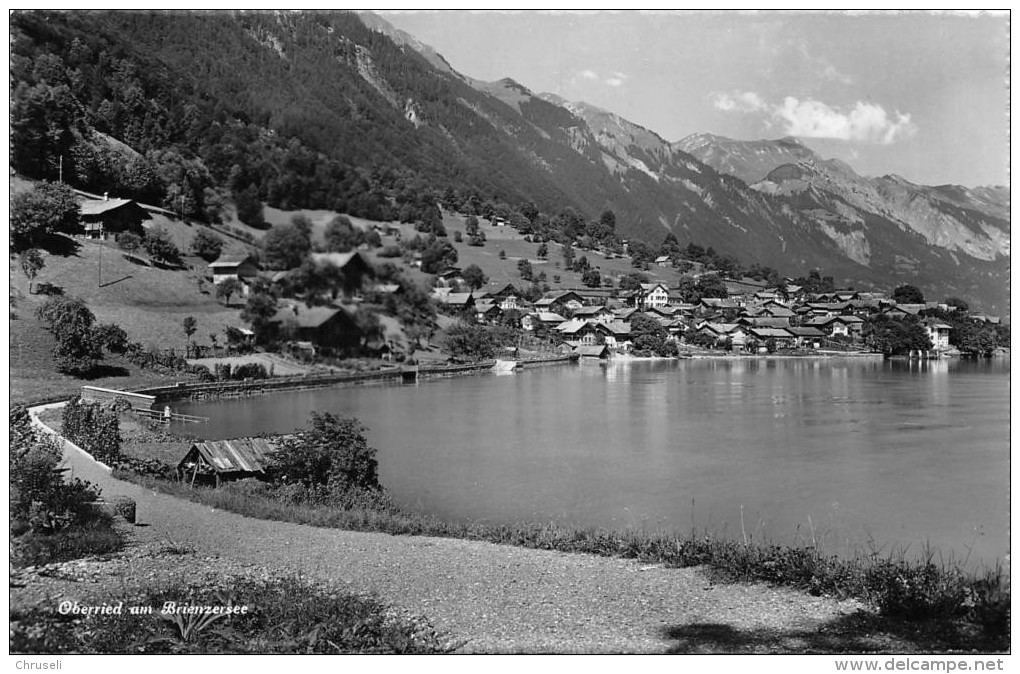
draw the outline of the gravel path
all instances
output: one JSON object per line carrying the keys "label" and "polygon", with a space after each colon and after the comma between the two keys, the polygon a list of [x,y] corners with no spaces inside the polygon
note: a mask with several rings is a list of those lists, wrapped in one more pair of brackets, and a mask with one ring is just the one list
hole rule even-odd
{"label": "gravel path", "polygon": [[704,630],[777,635],[763,649],[794,653],[808,648],[803,636],[862,607],[855,602],[842,602],[760,585],[713,584],[697,569],[671,569],[625,560],[526,549],[473,541],[343,531],[249,518],[160,494],[111,478],[107,470],[68,442],[64,458],[73,475],[100,485],[105,498],[124,495],[136,499],[139,525],[131,529],[135,544],[150,548],[166,543],[192,547],[197,555],[216,556],[228,564],[252,564],[280,573],[297,573],[312,579],[342,584],[354,591],[376,594],[382,601],[398,609],[427,617],[436,628],[448,632],[453,640],[466,642],[459,652],[661,653],[678,647],[678,635]]}

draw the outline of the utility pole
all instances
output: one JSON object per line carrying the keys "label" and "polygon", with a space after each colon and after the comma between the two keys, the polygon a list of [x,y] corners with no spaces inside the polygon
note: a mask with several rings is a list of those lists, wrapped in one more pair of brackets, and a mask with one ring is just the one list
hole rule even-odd
{"label": "utility pole", "polygon": [[62,171],[63,157],[64,156],[60,155],[59,160],[59,183],[63,184],[62,183]]}
{"label": "utility pole", "polygon": [[98,276],[98,287],[102,287],[101,277],[102,263],[102,248],[103,250],[102,240],[100,240],[99,245],[99,253]]}

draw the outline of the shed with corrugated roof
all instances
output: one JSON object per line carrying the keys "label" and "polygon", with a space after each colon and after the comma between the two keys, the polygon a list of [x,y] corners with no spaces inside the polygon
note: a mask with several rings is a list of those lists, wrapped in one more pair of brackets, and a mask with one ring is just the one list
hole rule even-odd
{"label": "shed with corrugated roof", "polygon": [[239,438],[237,439],[199,442],[192,444],[189,450],[177,467],[177,472],[182,480],[189,480],[193,484],[200,478],[205,482],[214,482],[218,487],[222,481],[265,476],[270,454],[278,448],[273,440],[265,438]]}

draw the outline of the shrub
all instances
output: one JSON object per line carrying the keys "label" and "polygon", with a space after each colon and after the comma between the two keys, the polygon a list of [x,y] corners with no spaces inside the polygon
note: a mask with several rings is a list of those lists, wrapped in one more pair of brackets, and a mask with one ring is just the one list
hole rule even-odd
{"label": "shrub", "polygon": [[119,326],[112,323],[99,325],[95,330],[95,336],[104,349],[112,353],[121,354],[125,353],[129,345],[129,341],[126,332]]}
{"label": "shrub", "polygon": [[337,417],[333,414],[312,412],[311,429],[298,432],[292,437],[283,440],[280,448],[272,455],[268,472],[277,481],[284,483],[300,483],[308,487],[325,486],[337,494],[350,489],[380,490],[376,450],[369,445],[364,433],[366,429],[356,419]]}
{"label": "shrub", "polygon": [[120,457],[121,438],[119,428],[119,417],[114,413],[104,410],[100,404],[81,400],[79,395],[66,402],[63,410],[62,427],[63,435],[101,462],[114,464]]}
{"label": "shrub", "polygon": [[147,232],[143,241],[143,245],[146,251],[153,260],[173,265],[179,264],[181,260],[181,255],[180,251],[171,239],[169,233],[161,227],[155,227]]}
{"label": "shrub", "polygon": [[191,241],[191,251],[196,255],[210,262],[218,258],[222,251],[224,244],[224,240],[220,237],[202,228]]}
{"label": "shrub", "polygon": [[401,246],[394,244],[383,247],[380,251],[377,252],[377,256],[383,258],[397,258],[402,256],[403,252]]}
{"label": "shrub", "polygon": [[270,377],[264,365],[260,363],[246,363],[240,365],[233,369],[231,378],[236,380],[253,379],[264,379]]}
{"label": "shrub", "polygon": [[60,372],[76,375],[87,375],[95,368],[102,356],[102,346],[93,328],[95,317],[85,302],[77,298],[61,296],[53,296],[37,309],[37,316],[46,323],[56,338],[53,354]]}
{"label": "shrub", "polygon": [[129,252],[136,251],[142,244],[142,237],[132,232],[121,232],[116,235],[115,240],[118,245],[121,249]]}
{"label": "shrub", "polygon": [[[10,532],[12,536],[12,553],[15,563],[28,564],[50,559],[54,555],[52,539],[49,543],[37,537],[50,537],[75,527],[82,527],[92,522],[102,523],[103,518],[93,505],[100,495],[99,490],[92,485],[79,479],[64,482],[65,469],[60,468],[61,452],[56,444],[39,436],[31,427],[27,412],[22,408],[13,408],[9,416],[10,442]],[[58,547],[65,544],[66,538],[55,542]]]}
{"label": "shrub", "polygon": [[920,564],[909,564],[904,561],[885,560],[876,564],[867,570],[865,580],[866,586],[882,615],[917,620],[958,616],[964,613],[968,589],[960,570],[950,567],[939,567],[930,560]]}

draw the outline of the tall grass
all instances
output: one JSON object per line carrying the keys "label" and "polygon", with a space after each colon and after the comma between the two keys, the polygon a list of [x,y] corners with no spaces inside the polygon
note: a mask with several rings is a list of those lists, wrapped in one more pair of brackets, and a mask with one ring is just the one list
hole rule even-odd
{"label": "tall grass", "polygon": [[910,560],[901,552],[862,552],[841,556],[826,554],[814,546],[796,547],[722,538],[700,531],[684,535],[673,532],[620,531],[529,523],[490,524],[446,522],[429,515],[399,509],[384,498],[359,506],[343,508],[303,503],[286,503],[272,497],[272,488],[253,481],[229,483],[218,489],[199,487],[133,474],[118,475],[159,491],[251,517],[349,530],[470,539],[529,548],[631,559],[673,567],[703,567],[719,580],[739,582],[762,582],[796,588],[815,595],[860,599],[877,608],[882,615],[899,620],[948,622],[964,620],[980,627],[989,643],[1008,648],[1010,591],[1007,572],[1000,567],[977,577],[966,574],[959,566],[928,555],[920,560]]}

